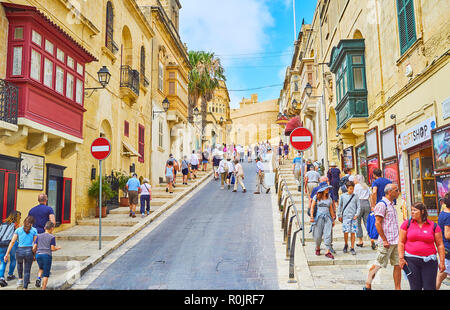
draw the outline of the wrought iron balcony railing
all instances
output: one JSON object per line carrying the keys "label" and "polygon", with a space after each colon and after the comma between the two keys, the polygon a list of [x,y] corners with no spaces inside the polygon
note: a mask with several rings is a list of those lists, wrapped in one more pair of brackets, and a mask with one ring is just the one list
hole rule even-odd
{"label": "wrought iron balcony railing", "polygon": [[140,74],[137,70],[133,70],[130,66],[126,65],[121,67],[121,74],[120,87],[126,87],[130,89],[137,95],[139,95]]}
{"label": "wrought iron balcony railing", "polygon": [[18,87],[13,84],[2,79],[0,79],[0,120],[5,122],[17,125],[18,109],[18,95],[19,91]]}
{"label": "wrought iron balcony railing", "polygon": [[106,47],[114,54],[116,54],[117,53],[119,49],[117,45],[114,41],[110,36],[107,36],[106,41]]}

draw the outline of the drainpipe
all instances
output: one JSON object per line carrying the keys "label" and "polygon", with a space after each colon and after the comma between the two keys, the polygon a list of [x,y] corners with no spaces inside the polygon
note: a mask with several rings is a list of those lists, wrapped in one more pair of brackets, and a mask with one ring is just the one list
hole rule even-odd
{"label": "drainpipe", "polygon": [[[151,77],[150,92],[150,106],[151,112],[150,110],[150,115],[153,115],[153,86],[154,80],[152,74],[153,76],[153,71],[154,65],[153,61],[154,55],[154,37],[152,37],[151,42],[152,47],[151,48],[151,71],[152,73],[150,79]],[[153,138],[152,140],[153,134],[153,117],[151,118],[150,133],[150,159],[149,174],[150,182],[152,182],[152,165],[153,159],[152,161],[153,151]]]}

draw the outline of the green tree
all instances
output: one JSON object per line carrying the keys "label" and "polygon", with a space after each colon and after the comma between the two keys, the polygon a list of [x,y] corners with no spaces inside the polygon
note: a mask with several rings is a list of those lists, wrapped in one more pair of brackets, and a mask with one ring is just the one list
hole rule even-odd
{"label": "green tree", "polygon": [[[203,134],[206,126],[207,110],[207,103],[213,99],[214,93],[220,86],[220,81],[226,81],[225,72],[224,68],[222,67],[220,59],[216,57],[213,53],[201,51],[189,51],[189,60],[192,67],[189,76],[189,119],[192,124],[192,110],[196,107],[200,98],[201,101],[202,129],[202,134]],[[203,148],[203,141],[202,143],[202,150]]]}

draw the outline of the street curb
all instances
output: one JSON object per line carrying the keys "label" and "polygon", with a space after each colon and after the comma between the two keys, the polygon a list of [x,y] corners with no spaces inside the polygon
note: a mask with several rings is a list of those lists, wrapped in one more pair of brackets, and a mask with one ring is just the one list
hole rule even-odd
{"label": "street curb", "polygon": [[91,256],[82,262],[80,267],[71,270],[60,276],[55,279],[54,284],[48,289],[59,290],[65,290],[70,289],[75,282],[89,270],[100,262],[110,254],[133,237],[147,226],[153,222],[173,206],[189,194],[195,189],[206,181],[213,174],[212,170],[204,176],[194,185],[188,190],[186,190],[181,193],[171,201],[169,201],[143,222],[138,223],[130,228],[127,232],[115,239],[112,243],[105,247],[96,254]]}

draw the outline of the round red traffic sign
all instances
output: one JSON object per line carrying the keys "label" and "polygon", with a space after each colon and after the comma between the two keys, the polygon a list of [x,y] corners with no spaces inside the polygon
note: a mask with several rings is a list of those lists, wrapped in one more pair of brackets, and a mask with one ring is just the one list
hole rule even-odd
{"label": "round red traffic sign", "polygon": [[295,129],[291,132],[290,138],[290,142],[292,146],[292,147],[298,151],[303,151],[307,150],[312,146],[313,142],[313,136],[311,132],[307,129],[303,127],[299,127]]}
{"label": "round red traffic sign", "polygon": [[111,150],[111,146],[109,141],[105,138],[96,138],[98,139],[94,140],[91,146],[91,152],[92,156],[98,160],[103,160],[107,158],[110,154]]}

